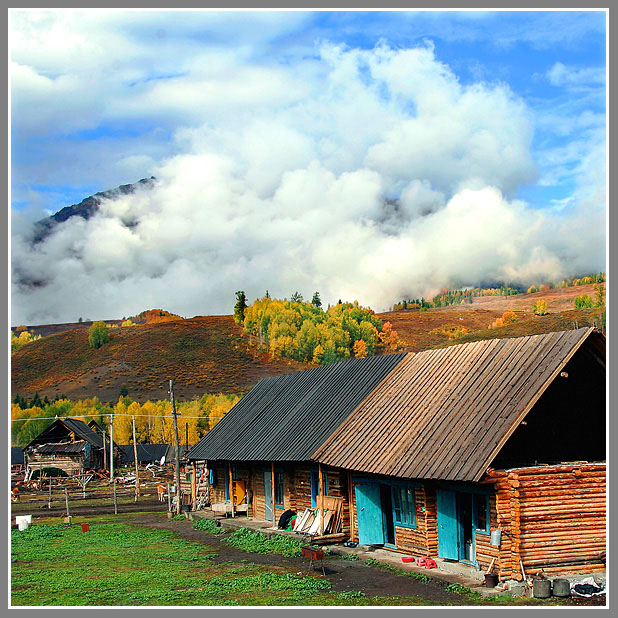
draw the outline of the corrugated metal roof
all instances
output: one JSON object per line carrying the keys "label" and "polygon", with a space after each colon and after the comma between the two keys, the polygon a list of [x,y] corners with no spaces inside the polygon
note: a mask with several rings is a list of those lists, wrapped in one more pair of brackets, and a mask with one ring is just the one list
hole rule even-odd
{"label": "corrugated metal roof", "polygon": [[562,368],[594,330],[590,328],[517,338],[488,340],[410,354],[313,454],[312,458],[324,464],[365,472],[408,478],[426,478],[466,481],[478,481],[501,447]]}
{"label": "corrugated metal roof", "polygon": [[[162,457],[167,455],[170,446],[166,444],[137,444],[137,456],[140,463],[156,462],[160,461]],[[134,447],[132,443],[128,445],[118,445],[123,454],[122,461],[124,463],[134,463]]]}
{"label": "corrugated metal roof", "polygon": [[11,465],[16,465],[24,463],[24,456],[22,447],[16,446],[11,446]]}
{"label": "corrugated metal roof", "polygon": [[307,461],[311,455],[380,382],[405,358],[405,354],[393,354],[345,361],[278,377],[263,379],[224,416],[188,454],[189,459],[263,461]]}

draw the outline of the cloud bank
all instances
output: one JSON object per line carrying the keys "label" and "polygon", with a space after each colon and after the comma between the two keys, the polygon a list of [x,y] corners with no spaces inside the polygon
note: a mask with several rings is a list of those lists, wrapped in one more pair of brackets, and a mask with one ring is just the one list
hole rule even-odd
{"label": "cloud bank", "polygon": [[[534,125],[529,108],[504,84],[479,82],[463,86],[449,67],[438,60],[432,45],[396,50],[383,43],[368,51],[324,43],[316,56],[287,67],[265,66],[225,54],[192,59],[187,75],[144,83],[126,104],[136,114],[187,116],[171,134],[175,154],[148,169],[158,179],[155,188],[103,203],[98,214],[88,221],[74,218],[60,226],[42,243],[31,246],[29,222],[24,214],[13,213],[13,277],[11,322],[28,324],[122,317],[156,306],[185,316],[232,313],[235,290],[244,289],[251,300],[266,293],[283,298],[298,290],[308,298],[317,290],[325,303],[357,299],[379,311],[404,297],[431,296],[441,288],[500,280],[521,285],[605,267],[604,140],[581,161],[571,202],[559,208],[536,210],[517,198],[518,188],[538,182],[539,175],[531,154]],[[17,74],[47,97],[51,88],[64,88],[59,79],[52,85],[24,72]],[[566,80],[564,70],[559,66],[550,74],[553,80]],[[53,116],[36,121],[53,122]]]}

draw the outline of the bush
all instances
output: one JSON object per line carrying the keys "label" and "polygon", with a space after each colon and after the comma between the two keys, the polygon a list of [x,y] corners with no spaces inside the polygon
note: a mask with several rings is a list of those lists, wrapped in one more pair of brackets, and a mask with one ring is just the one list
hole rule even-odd
{"label": "bush", "polygon": [[593,308],[594,304],[591,297],[587,294],[583,294],[575,297],[574,305],[575,309],[580,309]]}
{"label": "bush", "polygon": [[32,480],[36,479],[43,475],[47,477],[67,477],[67,474],[62,469],[55,467],[45,467],[39,470],[34,470],[31,476]]}
{"label": "bush", "polygon": [[104,322],[102,321],[98,321],[93,323],[89,330],[89,345],[97,350],[99,348],[110,340],[109,332]]}
{"label": "bush", "polygon": [[253,553],[269,553],[278,554],[286,556],[301,556],[301,544],[296,540],[277,535],[269,538],[259,532],[253,531],[246,528],[240,528],[223,541],[227,544],[242,550]]}
{"label": "bush", "polygon": [[215,521],[206,519],[200,519],[196,520],[192,527],[193,529],[197,530],[201,530],[211,534],[223,534],[224,532],[223,528],[216,523]]}
{"label": "bush", "polygon": [[542,299],[533,305],[533,310],[534,314],[539,315],[545,315],[548,313],[547,308],[547,304],[545,300]]}

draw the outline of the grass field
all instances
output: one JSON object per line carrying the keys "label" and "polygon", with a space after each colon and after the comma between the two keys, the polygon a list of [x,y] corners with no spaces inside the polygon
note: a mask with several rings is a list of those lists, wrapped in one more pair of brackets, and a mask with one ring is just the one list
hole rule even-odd
{"label": "grass field", "polygon": [[[420,576],[374,561],[346,563],[346,569],[355,569],[358,587],[369,577],[373,581],[372,569],[393,571],[388,577],[413,576],[427,592],[414,596],[397,596],[397,592],[382,596],[368,596],[356,589],[334,590],[328,578],[299,573],[300,558],[276,559],[276,555],[289,556],[298,553],[288,540],[267,543],[241,530],[223,539],[207,526],[192,525],[200,536],[199,540],[184,538],[174,529],[141,526],[131,522],[140,514],[132,513],[119,516],[105,515],[87,518],[91,530],[83,533],[80,525],[57,523],[57,519],[40,519],[25,531],[11,530],[11,606],[268,606],[310,605],[315,606],[424,606],[444,604],[445,593],[450,594],[451,605],[554,605],[556,601],[499,596],[487,598],[460,585],[439,585],[426,576]],[[251,559],[257,553],[273,553],[275,558],[258,564]],[[242,544],[244,550],[232,560],[225,553],[226,546],[238,549]],[[168,522],[171,527],[182,522]]]}

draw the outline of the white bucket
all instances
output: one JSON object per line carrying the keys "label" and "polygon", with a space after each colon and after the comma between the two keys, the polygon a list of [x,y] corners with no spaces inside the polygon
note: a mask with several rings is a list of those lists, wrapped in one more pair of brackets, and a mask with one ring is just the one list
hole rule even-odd
{"label": "white bucket", "polygon": [[22,531],[28,528],[28,527],[32,522],[32,515],[25,515],[23,516],[17,516],[15,517],[15,521],[18,526],[18,530]]}

